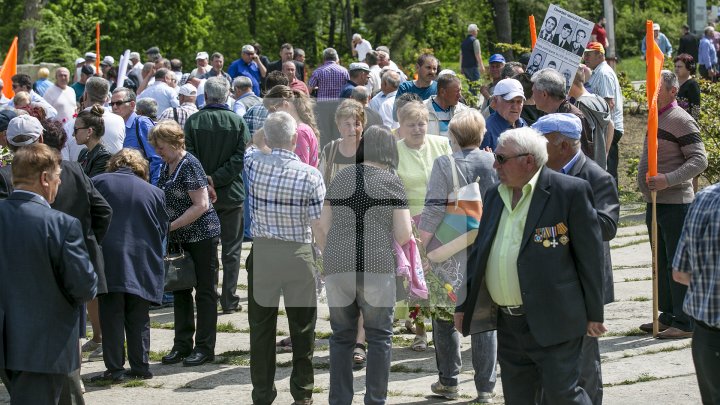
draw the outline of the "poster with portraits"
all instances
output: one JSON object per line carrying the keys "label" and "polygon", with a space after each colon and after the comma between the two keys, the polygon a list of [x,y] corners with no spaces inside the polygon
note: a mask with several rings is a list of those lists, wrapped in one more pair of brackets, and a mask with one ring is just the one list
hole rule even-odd
{"label": "poster with portraits", "polygon": [[551,4],[546,15],[537,37],[537,41],[531,55],[527,70],[531,74],[545,68],[553,68],[565,76],[568,88],[573,80],[586,46],[589,41],[594,24],[589,21],[555,5]]}

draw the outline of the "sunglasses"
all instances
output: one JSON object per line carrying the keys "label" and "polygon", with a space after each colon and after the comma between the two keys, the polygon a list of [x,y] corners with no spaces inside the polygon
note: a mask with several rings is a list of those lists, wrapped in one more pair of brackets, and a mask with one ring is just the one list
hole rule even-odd
{"label": "sunglasses", "polygon": [[494,153],[493,154],[494,156],[496,161],[499,165],[503,165],[504,164],[511,159],[521,157],[528,156],[531,154],[527,153],[520,154],[513,156],[506,156]]}
{"label": "sunglasses", "polygon": [[124,100],[126,101],[121,101],[111,102],[108,104],[112,107],[118,107],[122,105],[130,102],[130,100]]}
{"label": "sunglasses", "polygon": [[76,134],[78,130],[87,129],[91,127],[75,127],[74,126],[73,131],[74,129],[73,134]]}

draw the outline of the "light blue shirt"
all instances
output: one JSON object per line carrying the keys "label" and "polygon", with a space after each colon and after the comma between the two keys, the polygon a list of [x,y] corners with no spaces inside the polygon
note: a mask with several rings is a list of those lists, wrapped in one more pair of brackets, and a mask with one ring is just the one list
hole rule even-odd
{"label": "light blue shirt", "polygon": [[158,109],[156,110],[161,113],[167,109],[172,107],[176,108],[180,107],[178,96],[175,90],[163,82],[155,82],[154,84],[143,91],[138,97],[138,99],[151,98],[157,102]]}
{"label": "light blue shirt", "polygon": [[576,155],[565,165],[563,167],[560,172],[564,174],[568,174],[570,172],[582,153],[582,151],[578,151]]}
{"label": "light blue shirt", "polygon": [[596,94],[604,99],[613,99],[615,105],[611,112],[612,117],[615,130],[622,132],[624,131],[623,118],[623,99],[618,79],[613,69],[608,65],[605,60],[595,67],[589,80],[590,90],[592,93]]}
{"label": "light blue shirt", "polygon": [[[663,54],[669,56],[671,55],[673,49],[671,44],[667,37],[663,33],[659,33],[658,38],[654,39]],[[642,39],[641,49],[644,56],[646,53],[646,46],[645,38]]]}
{"label": "light blue shirt", "polygon": [[698,63],[704,67],[708,70],[718,63],[717,53],[711,40],[707,37],[703,37],[699,42],[698,59]]}

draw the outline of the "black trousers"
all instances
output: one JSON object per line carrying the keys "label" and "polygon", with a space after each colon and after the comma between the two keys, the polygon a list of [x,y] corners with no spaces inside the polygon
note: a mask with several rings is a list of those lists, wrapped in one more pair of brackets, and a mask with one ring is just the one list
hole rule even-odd
{"label": "black trousers", "polygon": [[[215,273],[212,268],[212,259],[216,252],[214,239],[211,238],[196,242],[182,244],[183,249],[192,256],[195,267],[197,281],[195,299],[193,303],[192,289],[175,291],[174,311],[175,335],[173,349],[187,355],[193,350],[208,355],[214,355],[216,336],[217,314],[217,298]],[[197,307],[197,331],[194,316],[194,302]],[[193,347],[193,335],[195,335],[195,344]]]}
{"label": "black trousers", "polygon": [[21,371],[5,370],[7,381],[7,388],[11,398],[10,405],[25,405],[29,404],[38,405],[54,405],[58,403],[60,399],[60,395],[68,375],[64,374],[57,374],[37,373]]}
{"label": "black trousers", "polygon": [[132,294],[112,292],[99,296],[99,310],[103,328],[103,359],[107,370],[116,375],[124,372],[125,356],[125,343],[127,339],[127,353],[130,366],[132,372],[142,375],[149,373],[150,327],[149,308],[150,302],[140,297]]}
{"label": "black trousers", "polygon": [[696,326],[692,341],[692,354],[697,376],[697,377],[703,405],[720,405],[720,384],[717,382],[720,375],[720,329],[716,328],[712,328],[701,322],[695,321]]}
{"label": "black trousers", "polygon": [[582,339],[582,344],[580,360],[580,373],[578,385],[584,389],[590,398],[593,405],[601,405],[603,397],[603,389],[601,363],[598,338],[585,335]]}
{"label": "black trousers", "polygon": [[[221,232],[220,239],[222,247],[221,259],[223,266],[223,276],[220,303],[223,310],[231,310],[238,307],[240,299],[236,293],[240,267],[241,254],[243,235],[243,208],[235,203],[217,203],[213,205],[219,217],[221,225]],[[213,257],[214,272],[218,272],[217,261],[217,253]]]}
{"label": "black trousers", "polygon": [[619,156],[619,142],[623,135],[623,131],[614,130],[614,134],[610,149],[608,153],[607,162],[607,172],[612,175],[615,180],[616,186],[619,190],[618,174]]}
{"label": "black trousers", "polygon": [[587,394],[578,384],[579,373],[578,366],[581,351],[582,337],[575,338],[556,345],[545,347],[539,345],[531,333],[525,316],[511,316],[500,312],[498,322],[498,357],[502,372],[502,382],[506,405],[521,405],[534,404],[541,396],[545,403],[556,405],[569,404],[579,404],[590,405],[591,401]]}

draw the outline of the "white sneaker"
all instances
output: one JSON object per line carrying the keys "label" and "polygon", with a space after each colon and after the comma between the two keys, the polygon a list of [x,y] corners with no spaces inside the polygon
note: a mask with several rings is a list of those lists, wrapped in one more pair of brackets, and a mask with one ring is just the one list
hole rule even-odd
{"label": "white sneaker", "polygon": [[82,353],[91,352],[97,349],[101,344],[102,343],[98,343],[93,340],[88,340],[87,342],[82,345],[81,350]]}
{"label": "white sneaker", "polygon": [[471,405],[478,404],[484,404],[493,403],[493,398],[497,395],[493,392],[480,392],[476,398],[472,401],[470,403]]}
{"label": "white sneaker", "polygon": [[443,385],[439,380],[431,385],[431,391],[435,394],[444,397],[444,398],[453,400],[459,397],[458,386],[447,386]]}
{"label": "white sneaker", "polygon": [[91,362],[98,361],[102,361],[103,359],[103,353],[102,344],[98,344],[97,348],[91,352],[88,358],[88,361]]}

